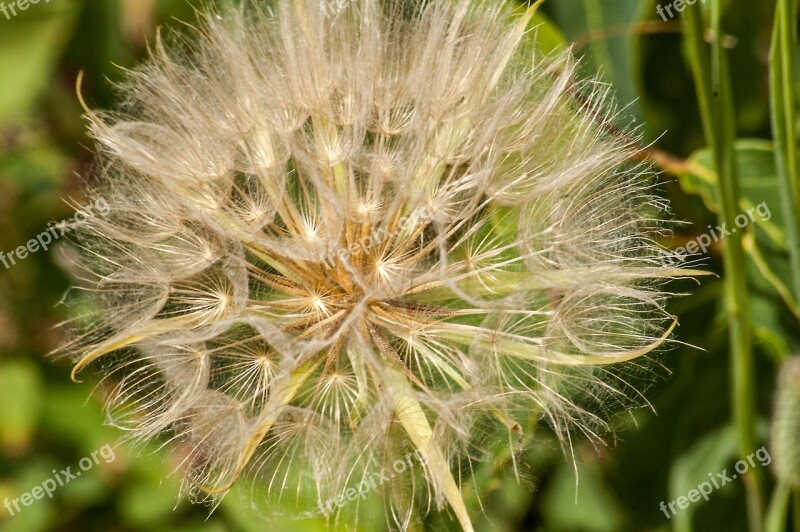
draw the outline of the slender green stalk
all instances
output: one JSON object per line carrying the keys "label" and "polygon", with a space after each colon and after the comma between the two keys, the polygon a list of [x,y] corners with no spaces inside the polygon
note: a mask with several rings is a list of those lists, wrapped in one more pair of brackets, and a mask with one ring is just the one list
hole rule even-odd
{"label": "slender green stalk", "polygon": [[786,532],[787,520],[792,492],[791,487],[784,483],[779,483],[776,487],[770,502],[766,517],[765,528],[765,532]]}
{"label": "slender green stalk", "polygon": [[[721,201],[720,221],[734,229],[739,206],[739,192],[734,152],[735,124],[727,58],[721,44],[720,2],[714,1],[711,5],[711,23],[713,38],[710,56],[705,42],[700,3],[688,6],[684,13],[686,40],[700,106],[705,136],[713,155],[718,176],[717,184]],[[724,240],[723,255],[726,311],[728,316],[732,379],[732,403],[740,453],[744,457],[756,448],[754,393],[754,376],[749,298],[745,267],[745,255],[742,243],[743,231],[734,231]],[[745,485],[750,530],[760,532],[762,528],[762,508],[759,470],[752,469],[742,477]]]}
{"label": "slender green stalk", "polygon": [[795,69],[795,52],[797,45],[797,36],[795,22],[798,16],[797,0],[777,0],[770,57],[770,90],[773,134],[775,142],[775,153],[781,196],[790,261],[792,280],[792,292],[796,302],[800,302],[800,217],[797,213],[800,209],[800,180],[798,176],[797,135],[795,122],[796,110],[794,89]]}
{"label": "slender green stalk", "polygon": [[[790,263],[792,293],[795,301],[800,303],[800,214],[800,180],[798,176],[797,135],[795,119],[796,104],[794,91],[795,69],[795,52],[797,45],[796,21],[798,16],[798,7],[797,0],[777,0],[770,54],[770,100],[776,164]],[[795,489],[791,493],[793,531],[800,531],[800,493]],[[772,507],[788,509],[788,496],[780,484],[773,494]],[[781,524],[785,527],[785,516]]]}
{"label": "slender green stalk", "polygon": [[793,525],[793,532],[800,532],[800,490],[797,488],[793,488],[791,496],[792,503]]}

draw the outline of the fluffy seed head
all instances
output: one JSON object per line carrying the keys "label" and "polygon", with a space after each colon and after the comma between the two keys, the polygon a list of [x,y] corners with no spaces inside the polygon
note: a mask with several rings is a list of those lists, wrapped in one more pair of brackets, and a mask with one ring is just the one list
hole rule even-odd
{"label": "fluffy seed head", "polygon": [[594,82],[577,82],[570,56],[544,57],[533,48],[527,28],[532,11],[516,19],[502,3],[477,1],[414,2],[353,0],[332,10],[318,0],[289,0],[267,7],[255,2],[219,15],[204,15],[191,38],[156,41],[149,61],[127,74],[120,111],[87,114],[103,165],[94,193],[110,202],[110,215],[92,219],[81,229],[81,272],[90,307],[68,347],[77,361],[75,373],[91,365],[107,384],[110,419],[142,440],[165,434],[184,445],[188,492],[217,500],[243,475],[257,477],[270,496],[289,498],[309,493],[322,504],[412,450],[424,458],[419,470],[388,481],[393,519],[405,528],[420,493],[451,507],[464,529],[471,527],[457,484],[489,434],[520,433],[532,420],[545,419],[565,440],[576,426],[592,438],[604,422],[590,406],[630,395],[623,373],[666,338],[671,320],[662,308],[661,283],[678,272],[660,266],[656,242],[665,206],[649,193],[649,169],[632,163],[633,145],[607,133],[606,89]]}

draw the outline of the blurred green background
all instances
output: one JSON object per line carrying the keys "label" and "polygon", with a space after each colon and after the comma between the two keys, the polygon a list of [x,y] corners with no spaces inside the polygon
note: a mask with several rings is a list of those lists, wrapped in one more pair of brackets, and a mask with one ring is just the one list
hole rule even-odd
{"label": "blurred green background", "polygon": [[[729,356],[720,248],[717,244],[701,260],[715,274],[697,283],[676,283],[675,289],[689,293],[671,304],[680,322],[674,346],[657,357],[664,368],[645,378],[653,408],[618,413],[613,421],[618,430],[604,449],[579,439],[575,443],[576,468],[544,426],[520,456],[521,479],[515,479],[507,455],[482,466],[464,496],[477,517],[476,493],[483,501],[484,515],[476,518],[478,530],[573,531],[748,530],[743,481],[734,481],[668,520],[659,508],[660,501],[672,501],[740,458],[731,421]],[[69,218],[73,214],[65,199],[81,197],[82,176],[90,174],[92,151],[74,88],[78,71],[86,71],[82,92],[90,107],[109,108],[115,104],[113,82],[144,56],[158,26],[193,20],[195,3],[181,0],[52,0],[34,5],[9,20],[0,12],[0,251],[11,251],[43,231],[50,222]],[[714,187],[716,176],[708,153],[680,20],[662,21],[652,0],[547,0],[537,35],[547,49],[573,45],[586,75],[597,75],[614,87],[621,110],[616,120],[624,127],[636,120],[652,160],[665,171],[660,178],[661,193],[670,197],[677,217],[688,222],[668,245],[679,246],[706,232],[719,210]],[[68,362],[46,357],[61,341],[57,324],[69,316],[59,302],[69,286],[61,243],[48,253],[36,253],[14,268],[0,268],[0,500],[15,498],[52,476],[52,469],[77,468],[79,460],[108,443],[116,445],[121,434],[104,425],[100,401],[91,382],[71,383]],[[748,259],[741,267],[748,275],[752,309],[758,446],[766,444],[776,369],[788,354],[800,352],[797,305],[790,294],[786,242],[781,236],[781,205],[771,138],[768,73],[774,6],[772,1],[734,0],[723,2],[724,45],[729,58],[737,131],[736,152],[743,195],[754,204],[766,201],[773,215],[771,222],[751,224],[745,238]],[[116,460],[98,465],[45,500],[37,501],[13,517],[0,507],[0,531],[75,530],[325,530],[323,520],[264,520],[249,508],[247,494],[232,493],[214,513],[178,499],[180,455],[153,448],[135,449],[123,444],[115,447]],[[426,530],[455,529],[449,517],[433,514],[427,519]],[[761,465],[765,496],[775,489],[770,471]],[[362,524],[362,530],[383,528],[382,510],[377,518]]]}

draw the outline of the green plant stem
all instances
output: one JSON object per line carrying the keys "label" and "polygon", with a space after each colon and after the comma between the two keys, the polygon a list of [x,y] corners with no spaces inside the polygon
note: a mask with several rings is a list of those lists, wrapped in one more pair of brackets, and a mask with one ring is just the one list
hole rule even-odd
{"label": "green plant stem", "polygon": [[773,134],[775,142],[775,154],[787,240],[792,280],[792,292],[795,302],[800,302],[800,217],[797,213],[800,209],[800,181],[798,177],[797,136],[795,121],[796,111],[794,88],[795,52],[797,44],[796,22],[798,14],[797,0],[777,0],[769,65],[770,75],[770,98]]}
{"label": "green plant stem", "polygon": [[[721,44],[721,21],[720,2],[714,1],[711,5],[711,24],[713,35],[710,57],[705,42],[700,3],[690,4],[684,12],[686,40],[707,142],[712,151],[718,176],[717,184],[721,200],[719,219],[733,229],[739,205],[739,192],[734,148],[735,124],[727,58]],[[756,449],[754,385],[750,307],[745,265],[745,255],[742,243],[743,231],[736,231],[726,237],[723,247],[725,301],[728,318],[731,363],[733,416],[737,431],[739,451],[743,457]],[[746,492],[748,516],[751,531],[761,532],[762,528],[762,507],[759,470],[752,469],[742,477]]]}
{"label": "green plant stem", "polygon": [[774,490],[766,516],[765,527],[765,532],[784,532],[786,531],[790,500],[792,496],[792,491],[790,486],[784,483],[778,483]]}
{"label": "green plant stem", "polygon": [[800,532],[800,490],[797,488],[793,488],[791,494],[792,506],[793,532]]}
{"label": "green plant stem", "polygon": [[[794,91],[795,67],[795,52],[797,45],[796,21],[798,16],[797,0],[777,0],[769,62],[770,82],[770,102],[772,127],[775,144],[775,158],[790,261],[791,283],[791,290],[794,301],[800,303],[800,217],[798,213],[800,206],[800,181],[798,177],[797,136],[795,117],[796,104]],[[779,484],[772,496],[771,507],[784,508],[783,520],[774,524],[781,524],[785,529],[786,523],[785,515],[788,511],[788,499],[787,488]],[[800,494],[795,488],[791,493],[792,523],[794,532],[800,531]]]}

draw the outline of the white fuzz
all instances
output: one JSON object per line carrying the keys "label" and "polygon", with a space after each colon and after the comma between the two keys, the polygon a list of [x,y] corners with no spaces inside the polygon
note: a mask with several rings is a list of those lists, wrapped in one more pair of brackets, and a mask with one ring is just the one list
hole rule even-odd
{"label": "white fuzz", "polygon": [[425,465],[386,484],[396,525],[405,528],[421,496],[450,507],[465,530],[472,529],[458,487],[487,434],[518,435],[532,420],[545,419],[568,444],[572,426],[595,438],[604,423],[593,408],[632,394],[623,374],[668,337],[672,320],[663,309],[662,282],[681,273],[661,266],[656,242],[665,205],[649,193],[650,169],[630,162],[636,148],[607,132],[606,89],[596,83],[574,83],[575,66],[570,56],[541,57],[525,33],[532,10],[516,20],[502,3],[485,1],[390,2],[352,0],[333,13],[317,0],[285,0],[268,7],[254,3],[220,15],[204,15],[193,37],[167,45],[159,38],[147,63],[131,72],[122,87],[124,106],[118,113],[88,113],[104,164],[95,193],[110,202],[110,215],[91,219],[81,230],[81,264],[90,309],[67,348],[76,358],[75,373],[91,365],[108,385],[110,419],[143,440],[166,434],[186,448],[187,491],[216,501],[242,476],[257,477],[270,496],[289,499],[310,494],[322,503],[412,450],[421,454]]}

